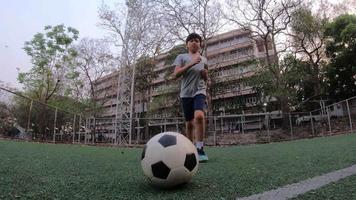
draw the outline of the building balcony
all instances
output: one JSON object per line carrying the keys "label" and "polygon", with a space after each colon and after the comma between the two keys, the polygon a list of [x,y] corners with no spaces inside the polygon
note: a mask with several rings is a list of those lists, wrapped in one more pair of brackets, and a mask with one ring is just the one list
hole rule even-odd
{"label": "building balcony", "polygon": [[223,33],[211,38],[212,39],[209,39],[207,43],[208,45],[214,43],[218,42],[222,40],[238,36],[242,35],[249,34],[251,31],[240,29],[235,29],[237,30],[228,31],[230,32]]}
{"label": "building balcony", "polygon": [[173,68],[173,66],[172,65],[168,65],[166,64],[162,66],[157,66],[157,64],[153,71],[156,72],[162,71],[168,69],[169,68]]}
{"label": "building balcony", "polygon": [[217,61],[217,62],[213,64],[209,64],[209,70],[213,69],[217,69],[232,65],[236,64],[255,59],[255,56],[253,55],[244,55],[246,56],[237,57],[222,61]]}
{"label": "building balcony", "polygon": [[230,51],[239,49],[251,46],[253,46],[253,41],[249,40],[239,43],[237,43],[232,45],[228,45],[210,50],[208,49],[207,53],[207,57],[210,57],[215,55],[222,54],[226,52],[230,52]]}
{"label": "building balcony", "polygon": [[214,96],[213,96],[212,100],[214,100],[228,98],[234,97],[247,95],[257,93],[251,88],[248,88],[240,90],[232,91],[234,90],[222,92],[221,93]]}
{"label": "building balcony", "polygon": [[214,82],[218,83],[237,80],[244,78],[252,77],[257,72],[253,71],[250,71],[248,72],[236,74],[230,74],[216,77],[216,81]]}
{"label": "building balcony", "polygon": [[156,103],[152,103],[150,107],[151,110],[157,110],[167,108],[173,107],[175,103],[175,101],[166,101],[168,102],[159,103],[161,104]]}
{"label": "building balcony", "polygon": [[152,91],[151,96],[153,96],[151,97],[160,95],[164,94],[177,93],[178,93],[180,88],[179,86],[171,86],[171,87],[163,89],[156,91]]}
{"label": "building balcony", "polygon": [[155,79],[152,81],[152,84],[156,84],[161,83],[165,81],[165,78],[163,77],[159,77]]}

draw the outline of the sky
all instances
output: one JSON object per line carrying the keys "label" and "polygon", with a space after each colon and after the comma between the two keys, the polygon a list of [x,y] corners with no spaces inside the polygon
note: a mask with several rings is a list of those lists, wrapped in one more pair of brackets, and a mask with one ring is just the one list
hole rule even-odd
{"label": "sky", "polygon": [[35,34],[43,31],[44,26],[49,25],[55,25],[62,24],[76,28],[79,32],[80,38],[86,37],[95,38],[103,38],[106,33],[103,29],[97,26],[99,20],[97,12],[98,8],[102,4],[102,0],[17,0],[0,0],[0,17],[1,21],[0,26],[0,80],[8,84],[13,87],[22,88],[17,79],[18,69],[22,72],[28,71],[31,67],[30,59],[26,54],[23,49],[25,41],[30,41]]}
{"label": "sky", "polygon": [[[62,24],[76,28],[80,32],[79,39],[84,37],[97,38],[102,38],[106,36],[106,31],[97,26],[99,20],[97,11],[103,0],[0,0],[0,17],[1,21],[0,26],[0,81],[4,82],[13,87],[21,88],[21,84],[18,83],[17,78],[18,71],[25,72],[31,68],[30,58],[26,54],[23,49],[25,41],[30,41],[37,32],[42,32],[45,25],[55,25]],[[344,1],[355,2],[356,0],[328,0],[334,3]],[[111,5],[115,2],[124,1],[122,0],[104,0]]]}

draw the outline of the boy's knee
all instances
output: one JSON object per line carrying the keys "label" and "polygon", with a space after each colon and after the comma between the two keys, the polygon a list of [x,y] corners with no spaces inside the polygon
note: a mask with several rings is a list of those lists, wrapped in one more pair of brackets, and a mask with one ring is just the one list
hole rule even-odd
{"label": "boy's knee", "polygon": [[204,113],[202,112],[198,112],[196,113],[195,114],[195,120],[201,122],[199,121],[203,122],[204,120]]}

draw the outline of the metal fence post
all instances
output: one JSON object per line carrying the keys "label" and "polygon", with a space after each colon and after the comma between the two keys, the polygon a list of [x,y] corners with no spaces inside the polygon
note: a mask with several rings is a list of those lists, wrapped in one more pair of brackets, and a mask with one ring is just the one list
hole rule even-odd
{"label": "metal fence post", "polygon": [[85,138],[84,144],[87,144],[88,137],[88,133],[87,130],[90,130],[91,132],[90,126],[90,122],[88,118],[86,118],[85,121],[85,127],[86,127],[85,132],[85,136],[84,140]]}
{"label": "metal fence post", "polygon": [[315,137],[314,123],[312,116],[312,114],[310,111],[310,116],[312,131],[312,136]]}
{"label": "metal fence post", "polygon": [[177,118],[176,123],[176,132],[179,132],[179,118]]}
{"label": "metal fence post", "polygon": [[267,130],[268,138],[268,142],[271,142],[270,129],[269,125],[270,123],[270,116],[268,112],[267,114]]}
{"label": "metal fence post", "polygon": [[[115,123],[114,125],[115,121],[115,120],[113,117],[112,122],[112,129],[111,133],[112,135],[114,130],[114,138],[116,134],[115,128]],[[117,139],[113,138],[112,143],[115,144],[115,140]]]}
{"label": "metal fence post", "polygon": [[76,116],[74,113],[73,125],[72,132],[73,130],[72,134],[73,132],[73,142],[71,143],[75,143],[75,126]]}
{"label": "metal fence post", "polygon": [[95,141],[96,127],[96,120],[97,119],[93,118],[93,133],[91,133],[92,138],[92,142],[94,145]]}
{"label": "metal fence post", "polygon": [[81,124],[81,119],[82,121],[81,116],[80,114],[79,116],[79,120],[78,124],[79,122],[78,129],[78,142],[80,145],[81,140],[80,142],[81,136],[81,127],[82,129]]}
{"label": "metal fence post", "polygon": [[292,124],[291,113],[289,113],[289,117],[290,129],[291,138],[293,141],[293,131]]}
{"label": "metal fence post", "polygon": [[327,107],[326,109],[328,120],[329,132],[330,136],[332,133],[331,129],[330,116],[329,111],[329,107]]}
{"label": "metal fence post", "polygon": [[241,120],[241,124],[242,134],[244,134],[244,123],[245,119],[244,115],[244,111],[242,111]]}
{"label": "metal fence post", "polygon": [[223,134],[223,119],[222,114],[221,112],[220,125],[221,134]]}
{"label": "metal fence post", "polygon": [[136,141],[138,141],[135,143],[139,144],[140,132],[141,128],[140,123],[140,119],[138,118],[136,119],[137,129],[137,137],[136,135],[137,139]]}
{"label": "metal fence post", "polygon": [[165,118],[164,121],[164,132],[168,131],[167,130],[167,125],[166,127],[167,123],[167,118]]}
{"label": "metal fence post", "polygon": [[30,106],[28,114],[27,127],[26,132],[28,132],[30,130],[31,116],[33,105],[33,100],[31,100]]}
{"label": "metal fence post", "polygon": [[[130,123],[131,125],[129,129],[129,145],[133,144],[132,143],[132,130],[136,129],[134,128],[136,127],[132,127],[133,121],[135,119],[131,118],[130,119]],[[125,138],[124,140],[126,140]]]}
{"label": "metal fence post", "polygon": [[353,132],[353,128],[351,114],[349,105],[348,100],[348,98],[346,101],[348,113],[349,119],[350,130],[351,132],[350,131],[351,135]]}
{"label": "metal fence post", "polygon": [[56,132],[56,128],[57,114],[58,109],[56,107],[55,112],[54,123],[53,130],[54,128],[53,135],[53,143],[55,143]]}
{"label": "metal fence post", "polygon": [[217,144],[216,139],[216,130],[217,126],[216,128],[217,125],[216,120],[217,122],[217,118],[218,117],[214,116],[214,133],[213,131],[214,137],[213,136],[214,140],[214,146],[218,145]]}

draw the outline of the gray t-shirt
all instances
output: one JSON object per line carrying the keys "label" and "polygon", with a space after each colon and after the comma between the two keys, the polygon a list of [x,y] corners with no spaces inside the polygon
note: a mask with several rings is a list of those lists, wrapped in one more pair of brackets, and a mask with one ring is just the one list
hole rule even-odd
{"label": "gray t-shirt", "polygon": [[[206,94],[206,88],[207,88],[206,84],[201,75],[201,70],[205,69],[204,68],[204,64],[207,64],[207,59],[204,57],[200,57],[202,58],[200,63],[194,65],[185,72],[182,76],[180,93],[180,97],[182,98],[189,97],[193,97],[199,94],[207,95]],[[187,54],[182,54],[178,55],[173,64],[175,66],[179,66],[181,67],[185,65],[190,62],[192,58],[190,54],[186,53]]]}

